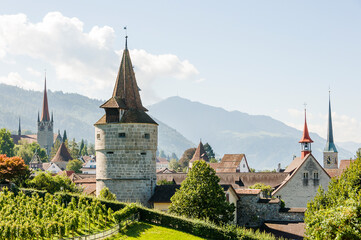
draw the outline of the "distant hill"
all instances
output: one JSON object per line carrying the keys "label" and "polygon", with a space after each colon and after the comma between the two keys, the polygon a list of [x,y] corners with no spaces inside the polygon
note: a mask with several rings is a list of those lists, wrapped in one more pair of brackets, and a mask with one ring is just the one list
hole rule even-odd
{"label": "distant hill", "polygon": [[[281,163],[283,167],[289,165],[294,154],[300,155],[300,145],[298,142],[302,136],[302,132],[268,116],[256,115],[251,115],[237,111],[230,112],[223,109],[188,100],[178,97],[171,97],[149,107],[148,108],[153,115],[181,133],[188,139],[194,142],[198,143],[200,138],[205,142],[210,143],[216,153],[221,156],[226,153],[245,153],[251,167],[258,169],[268,168],[270,169],[277,168],[277,164]],[[314,133],[310,133],[311,137],[314,141],[312,146],[313,154],[323,166],[322,153],[326,140]],[[338,146],[339,155],[340,159],[349,159],[354,154]]]}
{"label": "distant hill", "polygon": [[[60,92],[53,92],[49,90],[48,93],[49,111],[54,113],[54,131],[56,134],[59,128],[62,135],[65,128],[69,139],[74,138],[79,142],[82,138],[94,144],[94,128],[93,124],[104,114],[104,110],[98,107],[105,101],[96,100],[77,94],[72,94]],[[12,86],[0,84],[0,128],[6,128],[17,132],[18,126],[18,118],[21,117],[21,124],[22,130],[29,130],[36,133],[37,129],[37,115],[39,110],[41,115],[43,92],[27,90]],[[195,144],[183,137],[180,133],[164,124],[160,120],[156,119],[159,124],[159,149],[163,150],[167,154],[176,153],[179,158],[186,148],[195,147]]]}
{"label": "distant hill", "polygon": [[[174,152],[179,158],[185,150],[198,144],[200,137],[204,142],[209,142],[219,157],[226,153],[245,153],[252,168],[261,169],[265,168],[274,169],[279,162],[284,166],[288,165],[292,159],[293,154],[300,155],[300,147],[298,142],[301,136],[301,132],[267,116],[255,116],[237,111],[230,112],[223,109],[177,97],[171,97],[148,107],[149,113],[159,124],[159,131],[158,148],[168,155]],[[79,142],[82,138],[94,144],[94,123],[104,114],[104,110],[99,108],[103,101],[89,98],[82,95],[48,91],[49,110],[54,112],[54,132],[66,129],[69,138],[74,138]],[[41,110],[43,93],[38,91],[31,91],[8,85],[0,84],[0,126],[16,131],[18,127],[18,118],[21,117],[22,130],[37,131],[37,113]],[[326,141],[316,134],[311,133],[311,137],[315,142],[313,146],[313,155],[322,163],[322,151]],[[350,152],[338,146],[341,159],[347,159],[354,155],[354,152]],[[354,143],[348,143],[347,147],[352,148],[358,145]]]}

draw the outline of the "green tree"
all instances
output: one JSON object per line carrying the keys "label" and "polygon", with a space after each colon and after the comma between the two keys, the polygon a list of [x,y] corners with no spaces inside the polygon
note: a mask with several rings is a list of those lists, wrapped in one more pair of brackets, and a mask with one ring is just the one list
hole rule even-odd
{"label": "green tree", "polygon": [[67,135],[66,130],[64,130],[63,137],[63,141],[64,143],[67,139]]}
{"label": "green tree", "polygon": [[84,146],[84,141],[82,138],[79,149],[79,153],[81,153],[85,145]]}
{"label": "green tree", "polygon": [[218,163],[217,159],[215,158],[210,158],[209,161],[211,163]]}
{"label": "green tree", "polygon": [[172,181],[168,181],[164,179],[157,181],[157,185],[173,185],[176,184]]}
{"label": "green tree", "polygon": [[88,154],[88,149],[86,143],[81,151],[81,156],[87,156]]}
{"label": "green tree", "polygon": [[266,185],[262,183],[256,183],[248,188],[253,189],[260,189],[262,192],[263,196],[267,198],[271,197],[271,192],[272,194],[273,189],[270,185]]}
{"label": "green tree", "polygon": [[182,170],[180,165],[179,162],[175,159],[171,159],[169,164],[169,168],[175,171],[180,172]]}
{"label": "green tree", "polygon": [[171,156],[171,159],[176,159],[178,161],[179,160],[176,154],[173,152]]}
{"label": "green tree", "polygon": [[215,158],[215,155],[212,148],[209,144],[210,143],[206,143],[205,145],[204,143],[204,149],[209,159],[214,158]]}
{"label": "green tree", "polygon": [[104,187],[100,192],[98,198],[108,200],[116,200],[116,195],[111,192],[107,187]]}
{"label": "green tree", "polygon": [[88,154],[91,155],[95,155],[95,151],[94,144],[91,144],[90,142],[88,149]]}
{"label": "green tree", "polygon": [[61,144],[61,142],[57,139],[54,144],[52,148],[51,149],[50,156],[49,160],[51,160],[56,154]]}
{"label": "green tree", "polygon": [[14,143],[12,138],[11,137],[11,133],[7,129],[3,128],[1,129],[0,130],[0,154],[5,154],[9,157],[13,157],[14,155]]}
{"label": "green tree", "polygon": [[77,159],[79,156],[79,147],[75,140],[75,138],[73,138],[73,139],[69,144],[70,149],[70,153],[73,159]]}
{"label": "green tree", "polygon": [[65,175],[58,175],[52,176],[51,173],[50,173],[41,172],[36,174],[36,175],[33,179],[28,181],[27,184],[30,187],[35,189],[48,191],[50,193],[54,193],[60,191],[73,192],[77,193],[82,191]]}
{"label": "green tree", "polygon": [[257,171],[253,168],[250,168],[250,172],[255,172]]}
{"label": "green tree", "polygon": [[74,160],[70,160],[66,166],[66,170],[73,171],[76,173],[81,173],[80,169],[82,168],[83,164],[83,162],[78,159],[72,159]]}
{"label": "green tree", "polygon": [[188,217],[200,219],[207,219],[216,223],[227,223],[233,220],[235,207],[233,203],[231,204],[226,201],[226,197],[222,187],[219,184],[220,179],[216,174],[215,170],[209,166],[206,162],[197,160],[193,163],[193,167],[189,172],[186,179],[182,183],[180,189],[172,196],[169,211],[178,215],[182,215]]}
{"label": "green tree", "polygon": [[182,168],[188,167],[189,162],[192,158],[196,150],[196,148],[190,148],[186,150],[183,154],[179,161],[179,164],[181,165],[181,169]]}
{"label": "green tree", "polygon": [[162,158],[166,158],[168,156],[166,156],[164,151],[162,149],[160,152],[160,157]]}
{"label": "green tree", "polygon": [[26,164],[29,164],[35,152],[37,152],[38,156],[39,156],[42,162],[47,162],[48,158],[46,151],[43,147],[42,149],[39,144],[35,142],[31,143],[28,143],[28,142],[24,140],[20,140],[15,146],[14,148],[14,152],[16,156],[19,156],[24,160]]}
{"label": "green tree", "polygon": [[361,157],[356,155],[357,159],[345,170],[339,178],[332,178],[329,184],[327,193],[324,191],[322,187],[320,187],[314,199],[308,203],[307,210],[305,215],[306,233],[308,239],[361,239],[361,221],[360,223],[361,215]]}

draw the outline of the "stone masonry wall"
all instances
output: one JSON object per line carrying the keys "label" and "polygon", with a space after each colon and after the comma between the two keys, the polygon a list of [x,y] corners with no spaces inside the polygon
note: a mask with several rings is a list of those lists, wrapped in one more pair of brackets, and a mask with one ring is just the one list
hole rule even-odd
{"label": "stone masonry wall", "polygon": [[148,205],[148,201],[154,192],[156,184],[156,155],[158,132],[156,124],[141,124],[114,123],[110,124],[95,125],[95,148],[97,157],[96,180],[97,178],[96,190],[98,195],[102,187],[108,187],[117,197],[119,201],[141,202],[144,205]]}
{"label": "stone masonry wall", "polygon": [[300,211],[280,211],[280,203],[278,199],[260,199],[258,195],[241,195],[237,207],[238,209],[237,224],[242,226],[253,227],[259,227],[266,221],[285,221],[302,222],[304,218],[304,212]]}

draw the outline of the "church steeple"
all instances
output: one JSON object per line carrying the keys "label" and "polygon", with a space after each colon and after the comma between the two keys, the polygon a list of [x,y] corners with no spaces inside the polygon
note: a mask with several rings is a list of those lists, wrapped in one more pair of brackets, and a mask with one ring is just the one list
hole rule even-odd
{"label": "church steeple", "polygon": [[324,151],[327,152],[338,152],[334,143],[333,136],[332,119],[331,104],[330,97],[330,93],[329,96],[329,106],[328,121],[328,125],[327,140],[326,145]]}
{"label": "church steeple", "polygon": [[303,135],[299,143],[301,143],[301,158],[304,158],[307,154],[311,153],[311,143],[314,141],[310,138],[307,125],[306,114],[306,108],[305,110],[305,119],[304,126]]}
{"label": "church steeple", "polygon": [[328,125],[327,140],[325,148],[323,154],[324,164],[324,168],[329,169],[337,169],[338,167],[338,152],[336,147],[334,143],[333,135],[332,120],[331,102],[330,99],[330,91],[329,94],[329,100]]}
{"label": "church steeple", "polygon": [[43,105],[42,110],[41,121],[50,121],[50,117],[48,107],[47,91],[46,84],[46,76],[45,78],[44,90],[43,99]]}

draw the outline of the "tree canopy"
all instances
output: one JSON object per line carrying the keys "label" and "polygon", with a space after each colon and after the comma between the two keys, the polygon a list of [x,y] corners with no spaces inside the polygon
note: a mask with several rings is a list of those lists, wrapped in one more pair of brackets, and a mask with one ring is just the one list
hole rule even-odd
{"label": "tree canopy", "polygon": [[66,166],[66,170],[73,171],[76,173],[81,173],[80,169],[82,168],[83,164],[83,162],[78,159],[72,159],[74,160],[70,160]]}
{"label": "tree canopy", "polygon": [[30,162],[35,152],[37,152],[38,156],[39,156],[41,161],[43,162],[47,162],[48,158],[46,151],[43,147],[42,149],[39,144],[35,142],[31,143],[26,142],[28,141],[21,140],[15,145],[14,150],[15,155],[21,157],[27,165]]}
{"label": "tree canopy", "polygon": [[0,154],[4,154],[8,156],[9,157],[13,157],[14,155],[14,143],[12,138],[11,137],[11,133],[7,129],[3,128],[1,129],[0,130]]}
{"label": "tree canopy", "polygon": [[360,223],[361,215],[361,160],[360,155],[357,155],[357,159],[350,164],[349,168],[345,170],[339,178],[332,178],[326,193],[321,186],[317,194],[313,200],[308,203],[305,216],[306,230],[306,234],[309,239],[361,239],[361,221]]}
{"label": "tree canopy", "polygon": [[215,153],[214,153],[212,148],[210,144],[207,142],[208,143],[204,144],[204,149],[209,159],[215,158]]}
{"label": "tree canopy", "polygon": [[189,162],[192,158],[196,150],[196,148],[190,148],[186,150],[185,151],[179,161],[179,163],[181,166],[181,168],[185,168],[188,167]]}
{"label": "tree canopy", "polygon": [[226,197],[222,187],[219,184],[220,179],[216,174],[215,170],[209,166],[206,162],[197,160],[193,163],[193,167],[189,172],[186,179],[182,183],[180,189],[172,196],[169,211],[178,215],[182,215],[188,217],[207,220],[217,223],[228,223],[234,219],[233,215],[235,207],[233,203],[231,204],[226,201]]}
{"label": "tree canopy", "polygon": [[104,187],[100,192],[98,198],[106,200],[116,200],[116,195],[112,193],[109,189],[110,188]]}
{"label": "tree canopy", "polygon": [[50,193],[54,193],[59,191],[74,192],[81,192],[81,191],[67,176],[63,175],[58,175],[52,176],[52,173],[47,173],[41,172],[36,174],[36,175],[33,179],[28,181],[27,184],[29,187],[34,188],[40,190],[45,190]]}
{"label": "tree canopy", "polygon": [[23,178],[28,178],[30,174],[30,171],[28,167],[25,163],[24,160],[17,156],[13,157],[7,157],[7,156],[3,154],[1,155],[0,156],[0,182],[4,182],[5,180],[14,181],[21,185],[21,184],[25,179]]}

